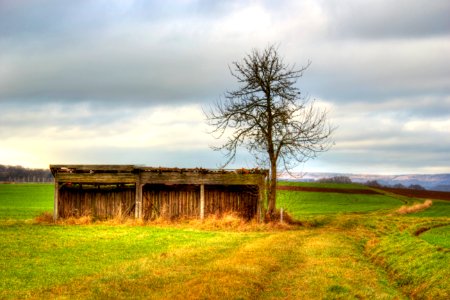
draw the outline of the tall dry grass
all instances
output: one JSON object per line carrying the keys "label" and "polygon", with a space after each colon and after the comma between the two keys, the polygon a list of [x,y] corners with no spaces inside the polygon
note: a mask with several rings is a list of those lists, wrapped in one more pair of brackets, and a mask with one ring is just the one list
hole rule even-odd
{"label": "tall dry grass", "polygon": [[185,226],[186,226],[202,230],[222,230],[245,231],[261,231],[284,230],[288,230],[293,229],[296,227],[285,222],[259,222],[255,220],[246,221],[240,217],[236,214],[232,213],[228,213],[220,216],[215,215],[211,215],[207,217],[203,220],[197,219],[192,219],[187,222]]}
{"label": "tall dry grass", "polygon": [[44,212],[34,218],[34,221],[35,223],[46,224],[54,223],[53,217],[52,213],[48,212]]}
{"label": "tall dry grass", "polygon": [[400,207],[396,212],[399,214],[408,214],[418,212],[426,209],[432,206],[433,203],[432,200],[428,199],[423,203],[421,203],[415,204],[411,206],[407,206],[405,205]]}
{"label": "tall dry grass", "polygon": [[119,216],[104,220],[96,220],[90,215],[86,215],[78,217],[71,217],[57,220],[56,223],[53,219],[53,215],[49,212],[45,212],[34,218],[34,223],[45,224],[72,225],[104,225],[115,226],[119,225],[124,226],[157,226],[166,227],[185,228],[201,230],[206,230],[259,231],[266,231],[291,230],[296,228],[301,224],[294,221],[289,215],[285,214],[284,222],[275,221],[267,222],[259,222],[255,220],[248,221],[233,213],[228,213],[220,215],[209,215],[203,220],[196,218],[187,218],[169,219],[161,217],[154,220],[146,220],[130,218],[126,218]]}

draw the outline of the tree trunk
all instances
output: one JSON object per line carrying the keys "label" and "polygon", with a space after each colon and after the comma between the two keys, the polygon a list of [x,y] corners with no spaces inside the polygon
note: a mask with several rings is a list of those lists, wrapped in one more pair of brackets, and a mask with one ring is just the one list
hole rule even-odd
{"label": "tree trunk", "polygon": [[273,217],[276,211],[276,197],[277,179],[277,175],[276,160],[275,162],[271,162],[270,179],[269,183],[268,202],[268,208],[267,215],[270,220],[274,218]]}

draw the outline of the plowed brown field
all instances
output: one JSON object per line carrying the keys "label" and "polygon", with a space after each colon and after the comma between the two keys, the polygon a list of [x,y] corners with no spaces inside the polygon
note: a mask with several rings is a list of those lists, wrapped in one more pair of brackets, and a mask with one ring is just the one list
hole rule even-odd
{"label": "plowed brown field", "polygon": [[362,189],[340,188],[334,188],[312,187],[290,186],[278,186],[277,189],[280,190],[298,191],[313,192],[339,193],[350,194],[382,194],[378,192],[373,190],[366,189]]}
{"label": "plowed brown field", "polygon": [[[450,201],[450,192],[433,191],[425,190],[402,189],[390,188],[382,188],[378,188],[378,189],[392,193],[400,195],[414,198],[433,199],[445,200]],[[278,186],[277,189],[280,190],[298,191],[309,192],[317,192],[334,193],[357,194],[382,194],[374,190],[368,189],[335,188],[313,187],[291,186]]]}
{"label": "plowed brown field", "polygon": [[430,199],[434,199],[445,200],[450,201],[450,192],[433,191],[425,190],[402,189],[390,188],[379,188],[382,190],[393,193],[409,197],[419,198]]}

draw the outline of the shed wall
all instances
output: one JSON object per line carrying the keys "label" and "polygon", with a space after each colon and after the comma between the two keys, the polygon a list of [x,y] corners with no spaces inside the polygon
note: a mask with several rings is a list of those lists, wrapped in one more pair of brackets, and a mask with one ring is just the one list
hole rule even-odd
{"label": "shed wall", "polygon": [[[178,185],[146,184],[143,190],[143,218],[147,220],[152,220],[161,217],[168,219],[172,219],[182,217],[198,217],[200,214],[200,185]],[[259,190],[257,186],[235,185],[228,186],[216,185],[205,185],[205,216],[212,215],[221,215],[231,212],[237,213],[239,216],[248,220],[256,216],[258,207]]]}
{"label": "shed wall", "polygon": [[117,217],[132,217],[152,220],[161,217],[168,219],[173,219],[183,217],[203,217],[213,214],[219,216],[229,212],[233,212],[246,219],[258,218],[261,207],[265,182],[265,171],[243,169],[234,171],[195,169],[158,168],[112,165],[71,165],[67,166],[53,165],[51,169],[55,179],[55,187],[54,218],[80,217],[85,215],[89,215],[96,219],[105,219]]}
{"label": "shed wall", "polygon": [[87,216],[89,215],[96,219],[107,219],[117,217],[130,217],[134,216],[135,195],[135,187],[125,187],[103,186],[99,185],[93,186],[87,186],[64,186],[59,190],[58,209],[58,215],[62,218]]}
{"label": "shed wall", "polygon": [[143,218],[147,220],[153,220],[159,217],[162,217],[166,219],[170,219],[182,217],[198,217],[200,212],[200,186],[196,185],[171,185],[149,184],[144,186],[143,195]]}
{"label": "shed wall", "polygon": [[252,219],[257,213],[259,195],[257,186],[238,186],[234,185],[230,186],[216,185],[205,185],[205,215],[215,214],[220,216],[226,213],[232,212],[236,213],[241,217],[248,220]]}

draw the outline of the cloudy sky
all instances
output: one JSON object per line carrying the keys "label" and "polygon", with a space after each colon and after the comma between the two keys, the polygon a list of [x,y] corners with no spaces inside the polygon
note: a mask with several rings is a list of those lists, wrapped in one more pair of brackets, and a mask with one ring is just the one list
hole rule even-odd
{"label": "cloudy sky", "polygon": [[[222,97],[225,91],[237,86],[228,69],[231,63],[242,58],[254,48],[261,49],[270,44],[276,44],[285,62],[301,66],[312,60],[310,68],[298,82],[298,87],[321,107],[328,109],[330,121],[338,128],[334,135],[335,146],[328,152],[296,169],[302,171],[348,172],[383,174],[420,173],[450,173],[450,17],[450,0],[416,0],[226,1],[188,0],[172,1],[80,0],[0,0],[0,164],[46,167],[51,163],[116,163],[187,167],[217,167],[224,161],[223,156],[208,147],[218,142],[208,134],[202,110]],[[243,152],[231,167],[252,167],[255,161]]]}

